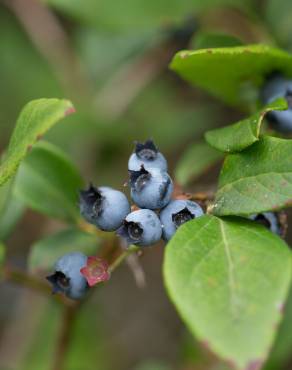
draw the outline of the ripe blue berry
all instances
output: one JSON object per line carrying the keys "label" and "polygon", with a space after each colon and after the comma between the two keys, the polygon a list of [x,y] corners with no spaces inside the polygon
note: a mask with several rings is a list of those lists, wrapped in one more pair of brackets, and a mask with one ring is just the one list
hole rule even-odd
{"label": "ripe blue berry", "polygon": [[135,151],[130,157],[128,164],[128,171],[139,171],[142,164],[145,169],[152,168],[157,168],[163,171],[167,172],[167,162],[164,156],[160,153],[152,140],[147,140],[144,144],[136,142],[136,146]]}
{"label": "ripe blue berry", "polygon": [[82,298],[88,290],[88,286],[86,278],[81,274],[80,270],[87,265],[87,256],[79,252],[73,252],[65,255],[58,259],[54,267],[55,273],[47,277],[47,279],[53,286],[53,293],[61,292],[65,294],[69,298],[77,300]]}
{"label": "ripe blue berry", "polygon": [[278,218],[276,214],[272,212],[265,212],[257,214],[256,214],[249,216],[250,219],[255,221],[260,224],[261,224],[267,228],[272,232],[276,234],[281,235],[281,226],[280,226]]}
{"label": "ripe blue berry", "polygon": [[97,188],[92,185],[91,184],[87,190],[80,191],[80,212],[85,219],[90,223],[95,225],[105,231],[113,231],[119,228],[127,214],[130,213],[130,205],[125,195],[121,192],[108,187],[101,187]]}
{"label": "ripe blue berry", "polygon": [[160,218],[162,225],[163,232],[163,236],[164,240],[170,240],[180,226],[186,222],[192,219],[202,216],[204,212],[200,206],[196,202],[188,200],[172,200],[165,208],[161,210],[160,214]]}
{"label": "ripe blue berry", "polygon": [[162,234],[162,230],[161,226],[160,221],[156,213],[148,209],[143,209],[132,212],[128,215],[124,221],[122,226],[117,232],[118,235],[122,237],[126,240],[128,244],[133,244],[141,246],[148,246],[153,244],[160,240]]}
{"label": "ripe blue berry", "polygon": [[131,196],[133,200],[140,208],[157,209],[163,208],[165,206],[169,203],[173,190],[173,185],[172,181],[170,177],[167,173],[155,168],[149,168],[146,170],[143,165],[139,171],[130,171],[130,176]]}
{"label": "ripe blue berry", "polygon": [[267,81],[262,90],[262,100],[264,104],[268,104],[281,97],[286,98],[289,108],[283,111],[273,111],[268,113],[266,117],[269,122],[274,129],[280,132],[287,133],[292,133],[292,80],[285,79],[284,77],[278,74],[273,76]]}

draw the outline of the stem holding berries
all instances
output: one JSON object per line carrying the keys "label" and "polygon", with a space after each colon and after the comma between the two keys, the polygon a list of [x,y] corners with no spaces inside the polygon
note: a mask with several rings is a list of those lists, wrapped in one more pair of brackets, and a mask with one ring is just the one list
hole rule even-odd
{"label": "stem holding berries", "polygon": [[140,248],[138,246],[134,245],[130,245],[120,256],[116,258],[116,259],[109,267],[109,272],[111,273],[118,267],[119,267],[122,262],[129,256],[134,253],[138,252]]}

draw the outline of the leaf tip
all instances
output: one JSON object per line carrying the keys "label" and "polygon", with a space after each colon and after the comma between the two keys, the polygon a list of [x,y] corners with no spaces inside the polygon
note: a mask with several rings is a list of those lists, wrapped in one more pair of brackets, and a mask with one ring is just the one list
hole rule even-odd
{"label": "leaf tip", "polygon": [[246,368],[244,369],[247,370],[260,370],[262,367],[264,363],[264,360],[260,359],[258,359],[250,361]]}
{"label": "leaf tip", "polygon": [[282,314],[284,313],[285,306],[283,302],[280,302],[276,304],[276,308],[279,313]]}
{"label": "leaf tip", "polygon": [[72,105],[70,106],[65,110],[64,115],[65,117],[70,115],[76,112],[76,110],[74,106]]}
{"label": "leaf tip", "polygon": [[186,59],[188,55],[188,52],[187,51],[183,51],[179,53],[179,57],[182,59]]}

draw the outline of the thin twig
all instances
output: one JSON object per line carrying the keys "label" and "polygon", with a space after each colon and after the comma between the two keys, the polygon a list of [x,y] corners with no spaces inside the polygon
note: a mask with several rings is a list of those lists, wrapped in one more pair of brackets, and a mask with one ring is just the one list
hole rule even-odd
{"label": "thin twig", "polygon": [[78,221],[76,226],[81,230],[87,233],[94,235],[99,238],[106,239],[113,239],[115,236],[114,232],[106,232],[99,229],[95,226],[91,224],[82,219],[78,220]]}
{"label": "thin twig", "polygon": [[41,280],[34,276],[29,274],[26,272],[17,268],[6,265],[3,270],[2,276],[5,280],[22,286],[31,289],[40,293],[47,296],[53,297],[58,302],[67,306],[72,306],[73,304],[72,302],[61,295],[53,295],[50,286],[46,282]]}
{"label": "thin twig", "polygon": [[130,245],[124,252],[120,254],[120,256],[116,258],[114,262],[109,266],[109,272],[112,273],[116,268],[120,266],[123,261],[132,254],[138,252],[140,248],[139,247],[134,245]]}
{"label": "thin twig", "polygon": [[142,267],[138,258],[139,257],[137,254],[133,254],[129,256],[128,257],[126,261],[133,274],[136,284],[139,287],[137,288],[141,288],[141,289],[146,287],[146,280],[145,273]]}
{"label": "thin twig", "polygon": [[79,311],[77,306],[67,306],[64,311],[62,325],[58,341],[56,344],[56,352],[53,366],[51,370],[62,370],[64,366],[65,357],[70,343],[70,339],[73,326],[74,322]]}

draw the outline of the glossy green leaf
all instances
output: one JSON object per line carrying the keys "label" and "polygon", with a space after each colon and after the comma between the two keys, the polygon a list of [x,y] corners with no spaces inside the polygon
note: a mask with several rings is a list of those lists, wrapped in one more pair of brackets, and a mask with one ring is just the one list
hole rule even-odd
{"label": "glossy green leaf", "polygon": [[23,162],[16,177],[14,188],[14,194],[28,206],[35,210],[50,216],[70,221],[75,221],[79,219],[78,198],[78,191],[83,187],[83,181],[79,173],[70,160],[61,150],[53,145],[46,142],[42,142],[37,144],[32,151]]}
{"label": "glossy green leaf", "polygon": [[195,143],[186,150],[180,159],[175,170],[175,178],[177,182],[181,185],[185,185],[199,176],[211,166],[220,160],[222,156],[219,152],[213,149],[208,145],[204,143]]}
{"label": "glossy green leaf", "polygon": [[206,141],[213,147],[221,151],[226,152],[232,153],[241,151],[251,145],[255,142],[259,140],[261,130],[261,126],[265,115],[269,112],[275,110],[284,110],[288,108],[287,102],[284,98],[280,98],[268,105],[260,111],[250,117],[240,121],[234,124],[221,128],[209,131],[205,135]]}
{"label": "glossy green leaf", "polygon": [[12,135],[6,155],[0,167],[0,186],[5,183],[8,179],[14,175],[21,161],[32,147],[32,146],[44,133],[61,119],[75,111],[70,101],[57,99],[38,99],[30,102],[25,106],[21,112]]}
{"label": "glossy green leaf", "polygon": [[267,74],[275,70],[281,71],[288,76],[292,76],[292,56],[284,51],[264,45],[245,45],[247,46],[227,47],[223,48],[205,49],[194,51],[182,51],[176,54],[171,63],[170,67],[183,78],[193,84],[205,90],[229,104],[239,106],[243,105],[246,101],[246,83],[254,87],[260,86]]}
{"label": "glossy green leaf", "polygon": [[240,40],[236,37],[232,35],[222,33],[218,33],[206,32],[202,31],[197,33],[195,38],[194,39],[193,47],[196,49],[216,48],[219,47],[231,47],[243,45],[242,41]]}
{"label": "glossy green leaf", "polygon": [[223,220],[213,216],[205,215],[182,225],[166,248],[164,267],[164,278],[169,295],[182,318],[199,340],[207,346],[216,354],[227,361],[239,370],[259,369],[265,360],[270,347],[275,336],[275,329],[281,317],[281,308],[286,298],[291,278],[291,254],[283,240],[262,226],[243,219],[237,218]]}
{"label": "glossy green leaf", "polygon": [[227,156],[222,168],[219,180],[219,185],[212,211],[215,215],[247,215],[260,212],[279,209],[291,206],[292,202],[292,171],[291,167],[292,153],[292,141],[267,136],[240,153]]}
{"label": "glossy green leaf", "polygon": [[48,271],[52,269],[57,259],[63,255],[70,252],[79,251],[87,255],[95,255],[98,248],[98,241],[95,236],[81,231],[77,229],[71,228],[59,232],[44,239],[41,239],[31,246],[28,262],[29,269],[33,272],[44,271]]}

